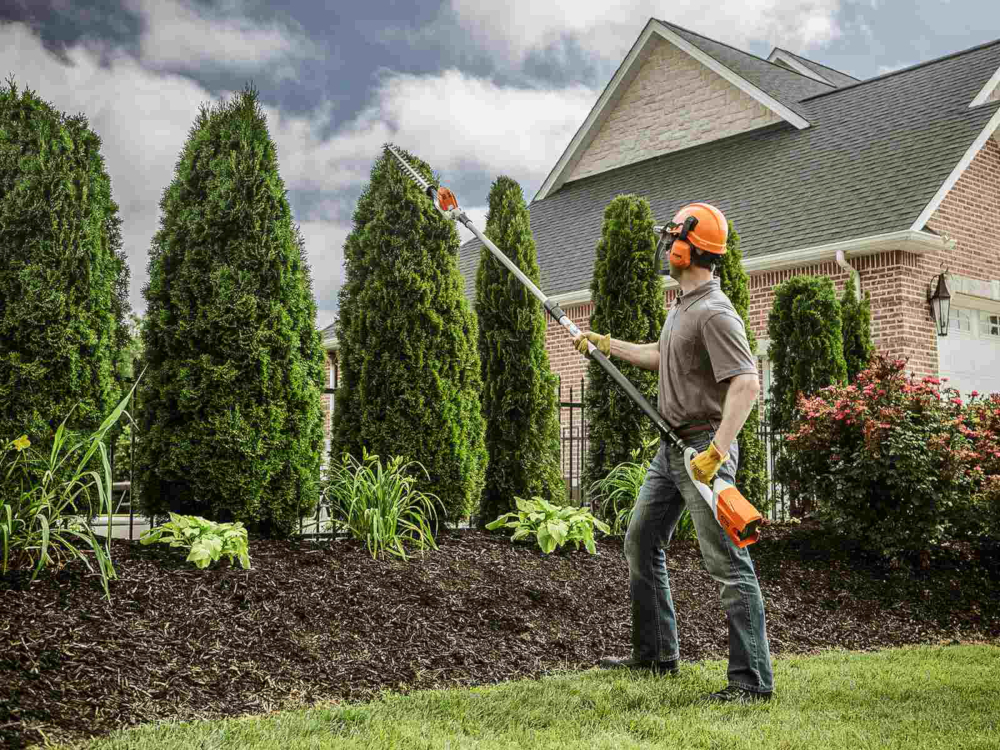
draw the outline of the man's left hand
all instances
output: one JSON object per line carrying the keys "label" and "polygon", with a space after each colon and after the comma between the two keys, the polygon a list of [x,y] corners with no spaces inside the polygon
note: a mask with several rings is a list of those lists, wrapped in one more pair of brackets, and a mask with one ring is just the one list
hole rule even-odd
{"label": "man's left hand", "polygon": [[728,453],[723,455],[712,441],[706,450],[698,454],[692,461],[692,473],[697,480],[706,484],[709,484],[715,476],[721,466],[729,457]]}

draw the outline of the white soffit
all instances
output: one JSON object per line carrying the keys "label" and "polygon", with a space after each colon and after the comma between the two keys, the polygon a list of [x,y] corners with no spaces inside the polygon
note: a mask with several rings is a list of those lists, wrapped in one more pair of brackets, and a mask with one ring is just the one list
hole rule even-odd
{"label": "white soffit", "polygon": [[813,79],[829,85],[833,85],[832,83],[780,49],[775,49],[768,58],[769,62],[775,63],[779,61],[796,72]]}
{"label": "white soffit", "polygon": [[800,130],[809,127],[810,123],[792,110],[722,64],[655,19],[650,19],[625,59],[535,196],[532,202],[541,200],[561,186],[584,151],[590,144],[623,92],[626,85],[634,79],[648,44],[654,35],[671,43]]}
{"label": "white soffit", "polygon": [[1000,86],[1000,67],[997,70],[976,96],[970,104],[970,108],[978,106],[987,103],[992,95]]}
{"label": "white soffit", "polygon": [[988,139],[992,136],[996,139],[995,134],[1000,124],[1000,108],[998,108],[983,130],[966,152],[962,159],[954,169],[925,208],[917,218],[910,229],[917,231],[921,230],[934,213],[982,148]]}

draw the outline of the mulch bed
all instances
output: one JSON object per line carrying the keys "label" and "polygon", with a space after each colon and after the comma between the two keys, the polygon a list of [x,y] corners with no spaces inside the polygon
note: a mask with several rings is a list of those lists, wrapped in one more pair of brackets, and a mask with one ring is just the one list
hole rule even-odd
{"label": "mulch bed", "polygon": [[[112,603],[105,602],[99,577],[77,560],[44,572],[29,586],[30,572],[17,571],[0,578],[0,746],[14,750],[43,740],[74,741],[157,720],[236,717],[307,706],[326,700],[368,700],[379,691],[479,685],[542,675],[554,669],[589,669],[603,655],[628,655],[630,639],[628,572],[621,538],[599,540],[597,557],[571,548],[546,556],[535,546],[488,532],[447,530],[438,539],[440,549],[404,561],[373,560],[361,544],[347,539],[330,542],[250,540],[251,570],[216,563],[203,571],[184,561],[186,550],[112,539],[112,559],[120,578],[111,582]],[[772,654],[810,653],[829,647],[866,650],[910,644],[1000,640],[1000,551],[959,544],[894,568],[867,555],[808,520],[799,525],[768,525],[752,552],[764,595]],[[703,568],[696,542],[673,542],[667,552],[672,591],[679,621],[682,661],[727,657],[727,626],[716,585]]]}

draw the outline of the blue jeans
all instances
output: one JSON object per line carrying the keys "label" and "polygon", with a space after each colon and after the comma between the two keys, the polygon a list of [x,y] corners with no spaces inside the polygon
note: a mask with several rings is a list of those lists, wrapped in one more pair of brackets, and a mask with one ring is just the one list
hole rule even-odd
{"label": "blue jeans", "polygon": [[[748,548],[741,549],[731,542],[688,476],[679,450],[662,440],[660,447],[647,472],[625,538],[625,548],[630,574],[633,659],[667,661],[679,658],[677,627],[664,552],[686,506],[693,521],[705,566],[718,585],[729,628],[728,684],[757,692],[770,692],[773,688],[773,675],[766,630],[762,596]],[[720,468],[718,476],[734,483],[739,450],[735,440],[729,449],[730,457]],[[707,447],[715,433],[707,432],[685,441],[699,452]]]}

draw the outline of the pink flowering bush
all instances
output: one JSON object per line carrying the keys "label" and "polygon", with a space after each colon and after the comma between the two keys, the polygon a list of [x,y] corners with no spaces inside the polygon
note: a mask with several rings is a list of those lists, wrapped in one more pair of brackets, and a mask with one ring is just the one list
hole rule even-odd
{"label": "pink flowering bush", "polygon": [[890,558],[901,552],[920,552],[956,536],[996,533],[997,525],[990,526],[990,515],[1000,503],[1000,395],[983,400],[977,396],[965,406],[956,391],[935,378],[915,378],[904,374],[905,361],[879,354],[852,385],[827,387],[812,397],[801,396],[782,456],[792,492],[812,494],[817,516],[831,526],[861,541],[865,546]]}

